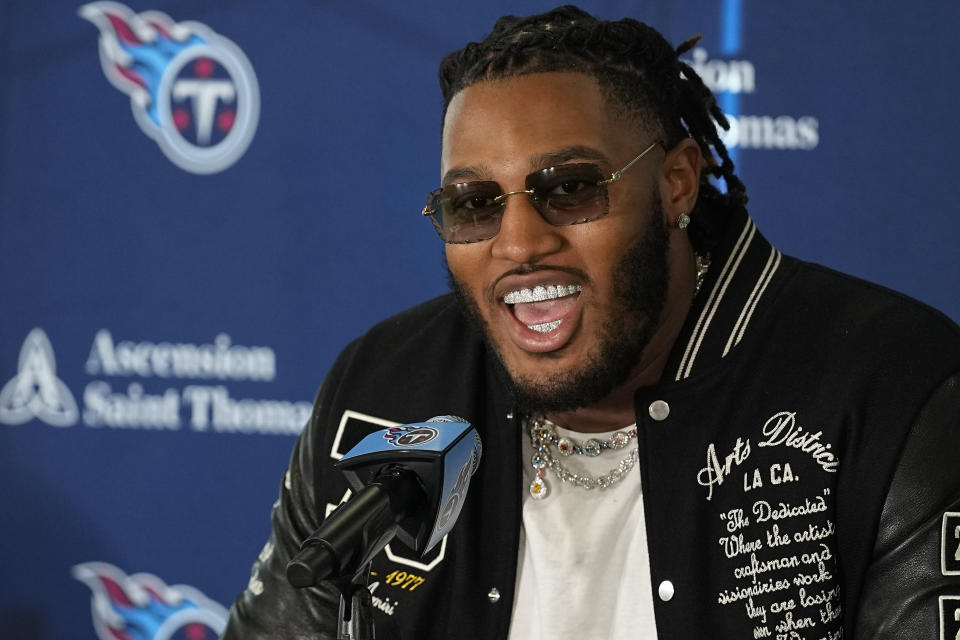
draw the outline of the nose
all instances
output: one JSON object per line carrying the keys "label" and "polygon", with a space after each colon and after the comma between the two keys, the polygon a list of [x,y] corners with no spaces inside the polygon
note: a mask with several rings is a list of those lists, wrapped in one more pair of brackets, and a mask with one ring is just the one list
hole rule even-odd
{"label": "nose", "polygon": [[491,253],[494,258],[503,259],[520,264],[532,264],[562,248],[564,240],[559,228],[547,222],[532,204],[528,192],[518,191],[504,194],[506,201],[499,232],[492,240]]}

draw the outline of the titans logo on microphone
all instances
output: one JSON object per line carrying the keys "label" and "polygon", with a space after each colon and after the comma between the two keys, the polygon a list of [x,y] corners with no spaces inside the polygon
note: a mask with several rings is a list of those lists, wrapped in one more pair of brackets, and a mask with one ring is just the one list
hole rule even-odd
{"label": "titans logo on microphone", "polygon": [[195,174],[209,174],[225,170],[243,156],[253,137],[259,120],[259,91],[256,76],[244,53],[232,42],[203,24],[195,22],[175,22],[163,13],[152,11],[136,14],[121,3],[103,1],[86,4],[79,9],[80,15],[97,26],[100,32],[99,49],[102,68],[108,80],[119,90],[129,95],[135,120],[145,134],[157,142],[164,154],[178,167]]}
{"label": "titans logo on microphone", "polygon": [[427,443],[435,439],[440,434],[435,428],[421,425],[408,425],[410,426],[393,427],[384,432],[383,437],[392,445],[398,447],[416,447]]}
{"label": "titans logo on microphone", "polygon": [[225,627],[227,612],[224,607],[208,598],[195,588],[185,585],[168,586],[159,578],[151,574],[141,573],[128,576],[116,566],[100,562],[89,562],[75,566],[72,571],[75,578],[85,583],[91,590],[91,612],[94,626],[99,640],[216,640]]}

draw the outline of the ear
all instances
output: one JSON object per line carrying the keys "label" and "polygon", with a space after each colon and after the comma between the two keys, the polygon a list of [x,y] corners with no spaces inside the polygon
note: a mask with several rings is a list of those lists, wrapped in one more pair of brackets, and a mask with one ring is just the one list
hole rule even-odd
{"label": "ear", "polygon": [[686,138],[667,151],[662,166],[660,181],[661,198],[668,226],[674,226],[677,216],[690,213],[697,200],[702,162],[702,153],[696,142],[690,138]]}

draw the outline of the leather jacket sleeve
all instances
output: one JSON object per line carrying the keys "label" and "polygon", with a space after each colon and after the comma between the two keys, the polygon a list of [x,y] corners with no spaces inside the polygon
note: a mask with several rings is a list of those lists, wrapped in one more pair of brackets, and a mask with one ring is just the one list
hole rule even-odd
{"label": "leather jacket sleeve", "polygon": [[932,640],[960,638],[960,373],[950,378],[936,390],[921,411],[905,444],[881,514],[872,560],[866,575],[856,618],[855,638],[878,640],[911,638]]}
{"label": "leather jacket sleeve", "polygon": [[325,458],[317,455],[317,449],[328,423],[328,411],[335,393],[335,387],[349,347],[328,376],[318,395],[310,421],[296,443],[280,491],[280,496],[272,509],[272,534],[253,565],[248,586],[231,607],[227,625],[221,637],[225,640],[253,640],[269,638],[300,639],[332,639],[336,636],[337,620],[340,599],[339,592],[331,586],[301,589],[291,586],[286,579],[286,565],[297,552],[303,540],[317,530],[322,512],[316,502],[315,484],[316,462]]}

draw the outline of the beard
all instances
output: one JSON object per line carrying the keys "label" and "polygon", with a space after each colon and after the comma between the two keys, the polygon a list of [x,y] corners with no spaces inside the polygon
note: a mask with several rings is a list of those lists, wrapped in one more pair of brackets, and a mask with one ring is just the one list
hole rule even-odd
{"label": "beard", "polygon": [[513,396],[519,410],[530,415],[573,410],[590,406],[606,397],[615,388],[625,382],[638,363],[657,328],[665,305],[669,279],[669,241],[659,194],[655,194],[647,233],[631,246],[616,265],[612,275],[612,297],[609,314],[598,331],[596,347],[576,369],[549,373],[536,377],[518,375],[510,371],[482,316],[477,302],[447,269],[451,287],[468,319],[497,356],[497,372]]}

